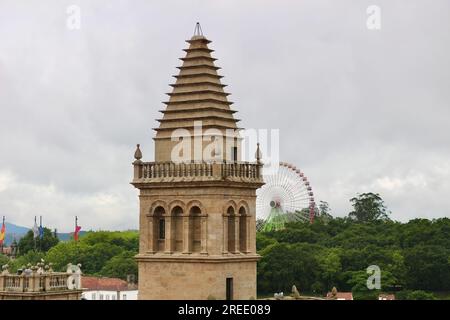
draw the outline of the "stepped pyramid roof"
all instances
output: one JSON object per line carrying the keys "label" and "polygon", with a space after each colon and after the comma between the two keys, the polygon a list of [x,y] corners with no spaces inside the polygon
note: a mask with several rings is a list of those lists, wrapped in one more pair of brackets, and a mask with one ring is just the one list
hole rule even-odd
{"label": "stepped pyramid roof", "polygon": [[169,99],[165,103],[167,108],[159,111],[164,115],[158,121],[160,122],[159,127],[155,129],[157,133],[155,139],[168,138],[173,130],[180,128],[184,128],[188,130],[193,130],[195,121],[202,121],[202,126],[204,129],[213,128],[223,131],[227,129],[238,129],[237,124],[239,120],[234,118],[233,114],[236,112],[230,108],[232,102],[228,101],[229,94],[223,90],[227,86],[221,83],[221,76],[217,73],[220,68],[215,65],[216,59],[211,56],[212,50],[207,45],[212,42],[202,35],[200,26],[197,22],[195,34],[192,38],[186,41],[189,45],[187,49],[183,49],[187,54],[181,59],[182,65],[178,67],[179,73],[174,76],[176,80],[175,83],[171,84],[172,92],[168,93]]}

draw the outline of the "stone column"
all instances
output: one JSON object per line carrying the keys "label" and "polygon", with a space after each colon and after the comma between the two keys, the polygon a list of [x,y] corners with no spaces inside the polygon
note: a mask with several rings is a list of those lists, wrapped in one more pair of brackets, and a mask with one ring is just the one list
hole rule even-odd
{"label": "stone column", "polygon": [[236,253],[238,253],[240,248],[240,223],[239,225],[240,219],[240,215],[235,215],[234,220],[235,234],[235,238],[233,251]]}
{"label": "stone column", "polygon": [[201,254],[207,254],[207,215],[202,215],[201,218]]}
{"label": "stone column", "polygon": [[183,218],[183,253],[187,254],[191,253],[191,243],[190,226],[190,222],[189,224],[190,219],[189,215],[184,215]]}
{"label": "stone column", "polygon": [[223,215],[223,253],[225,254],[229,252],[228,243],[228,215]]}
{"label": "stone column", "polygon": [[50,289],[51,273],[49,273],[49,275],[45,277],[44,288],[44,290],[49,291],[47,290],[51,290]]}
{"label": "stone column", "polygon": [[170,216],[166,216],[165,219],[165,253],[170,254],[172,251],[172,241],[173,237],[172,226],[172,217]]}
{"label": "stone column", "polygon": [[32,284],[31,282],[29,288],[31,288],[31,290],[35,292],[39,291],[39,285],[40,275],[37,274],[35,270],[33,270],[33,272],[32,276],[30,280],[32,279]]}
{"label": "stone column", "polygon": [[212,176],[215,177],[221,177],[222,175],[222,165],[219,163],[213,163],[212,166]]}
{"label": "stone column", "polygon": [[156,239],[158,235],[155,235],[155,231],[154,222],[155,219],[154,216],[148,216],[147,218],[148,220],[147,224],[148,222],[147,239],[148,243],[146,248],[148,253],[155,253],[157,243],[155,243],[155,237]]}
{"label": "stone column", "polygon": [[[134,174],[133,176],[134,180],[138,180],[142,178],[143,177],[142,173],[143,169],[143,163],[140,159],[142,158],[142,153],[141,155],[139,148],[139,144],[138,146],[135,154],[135,158],[137,156],[136,160],[132,163],[134,167]],[[140,154],[137,153],[139,152]]]}
{"label": "stone column", "polygon": [[251,252],[250,249],[250,216],[248,215],[245,216],[246,230],[246,235],[245,244],[246,248],[245,249],[245,253],[249,253]]}
{"label": "stone column", "polygon": [[[25,277],[22,272],[22,274],[19,278],[19,291],[21,292],[25,292]],[[34,282],[34,276],[29,276],[29,288],[26,290],[31,291],[32,291],[34,287],[33,288]]]}

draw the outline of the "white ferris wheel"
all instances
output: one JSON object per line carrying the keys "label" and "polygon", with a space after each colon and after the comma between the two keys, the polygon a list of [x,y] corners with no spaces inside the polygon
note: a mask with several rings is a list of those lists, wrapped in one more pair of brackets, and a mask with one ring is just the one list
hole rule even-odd
{"label": "white ferris wheel", "polygon": [[280,162],[278,170],[275,174],[266,174],[263,176],[265,184],[257,192],[256,208],[257,230],[262,231],[268,231],[279,230],[284,228],[285,223],[297,221],[308,221],[312,224],[316,211],[315,206],[314,195],[310,183],[304,173],[292,164]]}

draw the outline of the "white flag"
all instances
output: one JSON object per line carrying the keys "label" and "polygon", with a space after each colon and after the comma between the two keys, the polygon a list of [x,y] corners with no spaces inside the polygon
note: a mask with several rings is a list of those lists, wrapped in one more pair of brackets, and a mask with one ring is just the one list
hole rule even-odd
{"label": "white flag", "polygon": [[35,220],[35,222],[32,230],[33,232],[34,238],[38,238],[39,236],[39,229],[37,224]]}

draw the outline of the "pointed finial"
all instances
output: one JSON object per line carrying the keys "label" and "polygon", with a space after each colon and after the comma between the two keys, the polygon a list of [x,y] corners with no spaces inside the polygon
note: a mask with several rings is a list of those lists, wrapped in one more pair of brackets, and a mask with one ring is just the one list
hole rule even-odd
{"label": "pointed finial", "polygon": [[262,153],[260,149],[260,144],[258,141],[257,145],[257,149],[255,155],[255,157],[257,161],[257,163],[260,163],[262,158]]}
{"label": "pointed finial", "polygon": [[333,287],[331,292],[332,294],[332,296],[336,296],[337,295],[337,291],[336,287]]}
{"label": "pointed finial", "polygon": [[142,160],[142,153],[140,149],[140,144],[137,144],[137,147],[134,155],[135,159],[139,161],[141,158]]}
{"label": "pointed finial", "polygon": [[194,30],[194,35],[192,36],[203,36],[203,33],[199,22],[197,22]]}

